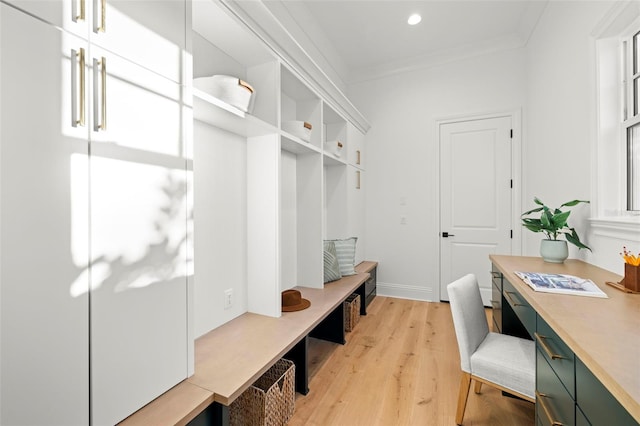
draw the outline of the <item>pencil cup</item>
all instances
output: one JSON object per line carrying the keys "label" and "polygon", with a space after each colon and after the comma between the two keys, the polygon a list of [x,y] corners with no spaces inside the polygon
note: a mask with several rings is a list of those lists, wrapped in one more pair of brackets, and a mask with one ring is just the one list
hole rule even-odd
{"label": "pencil cup", "polygon": [[624,287],[634,292],[640,292],[640,266],[635,266],[625,262],[625,273],[623,281]]}

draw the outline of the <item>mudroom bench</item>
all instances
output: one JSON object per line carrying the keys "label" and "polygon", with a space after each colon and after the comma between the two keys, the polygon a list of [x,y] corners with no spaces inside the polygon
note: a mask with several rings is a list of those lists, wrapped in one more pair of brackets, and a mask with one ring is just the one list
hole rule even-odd
{"label": "mudroom bench", "polygon": [[[308,337],[314,337],[342,344],[345,342],[343,301],[353,293],[359,294],[362,301],[375,296],[375,287],[371,289],[371,272],[375,273],[377,262],[364,262],[356,267],[357,274],[326,284],[323,289],[296,287],[311,304],[310,308],[295,312],[285,312],[278,318],[249,313],[244,314],[198,338],[195,343],[195,374],[177,385],[123,421],[122,425],[170,425],[229,424],[229,405],[282,357],[292,360],[296,365],[295,378],[296,391],[306,395],[309,391],[307,355]],[[365,316],[367,303],[361,303],[361,314]]]}

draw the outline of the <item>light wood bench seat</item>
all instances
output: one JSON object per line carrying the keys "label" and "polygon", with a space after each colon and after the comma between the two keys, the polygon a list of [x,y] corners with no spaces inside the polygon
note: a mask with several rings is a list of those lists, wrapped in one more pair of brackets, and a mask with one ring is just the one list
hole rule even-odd
{"label": "light wood bench seat", "polygon": [[[195,374],[168,391],[123,421],[122,425],[163,425],[186,424],[213,403],[220,404],[223,411],[245,390],[270,367],[287,353],[306,342],[307,337],[334,316],[331,327],[340,327],[344,344],[344,330],[342,322],[342,302],[355,291],[364,295],[364,284],[370,274],[363,271],[372,266],[367,263],[358,265],[357,274],[326,284],[323,289],[296,287],[301,293],[303,298],[310,300],[311,306],[305,310],[294,312],[284,312],[281,317],[276,318],[250,313],[246,313],[203,335],[195,341]],[[303,372],[299,372],[299,360],[296,364],[296,386],[298,391],[299,374],[306,374],[306,364]]]}

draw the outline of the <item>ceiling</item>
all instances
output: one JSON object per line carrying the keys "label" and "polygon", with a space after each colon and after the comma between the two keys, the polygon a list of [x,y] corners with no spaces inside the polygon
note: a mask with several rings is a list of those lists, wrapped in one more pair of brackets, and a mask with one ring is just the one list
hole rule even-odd
{"label": "ceiling", "polygon": [[[310,54],[320,57],[333,76],[346,83],[379,77],[407,69],[427,66],[457,59],[525,45],[546,5],[546,0],[523,1],[517,0],[488,1],[482,0],[425,0],[413,1],[391,0],[268,0],[264,3],[278,19]],[[407,19],[411,13],[420,13],[423,21],[415,26],[408,26]]]}

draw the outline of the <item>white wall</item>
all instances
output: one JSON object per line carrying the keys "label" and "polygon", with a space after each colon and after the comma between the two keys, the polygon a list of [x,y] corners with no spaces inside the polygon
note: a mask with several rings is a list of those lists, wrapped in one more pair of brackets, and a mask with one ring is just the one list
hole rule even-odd
{"label": "white wall", "polygon": [[[194,320],[195,336],[198,337],[247,311],[247,176],[247,165],[246,139],[200,122],[194,121],[194,240],[195,271],[194,294]],[[230,309],[224,310],[224,290],[233,289],[233,305]]]}
{"label": "white wall", "polygon": [[[570,245],[570,257],[579,257],[619,274],[623,274],[623,265],[618,254],[624,245],[640,249],[640,235],[621,232],[593,232],[586,218],[596,215],[597,196],[612,198],[618,191],[614,181],[608,181],[609,188],[596,188],[599,182],[594,178],[597,150],[593,149],[597,135],[596,122],[597,101],[606,102],[604,98],[596,99],[596,67],[595,40],[592,34],[606,17],[613,6],[613,2],[549,2],[527,46],[527,101],[524,117],[523,168],[524,174],[523,201],[525,210],[533,206],[533,197],[537,196],[547,203],[555,206],[575,198],[591,200],[595,206],[582,205],[573,210],[569,223],[578,230],[580,236],[593,250],[593,254]],[[538,255],[541,234],[523,232],[523,255]],[[610,101],[605,107],[612,108]],[[609,204],[606,199],[599,202]]]}
{"label": "white wall", "polygon": [[[437,300],[439,283],[439,236],[437,187],[438,144],[436,132],[436,120],[455,116],[514,111],[524,104],[525,57],[522,48],[468,59],[431,68],[414,71],[350,86],[348,96],[373,126],[366,136],[367,180],[366,190],[367,220],[366,254],[369,259],[379,261],[378,279],[379,293],[425,300]],[[400,225],[400,215],[406,216],[407,225]],[[400,204],[401,197],[405,199],[405,205]]]}

